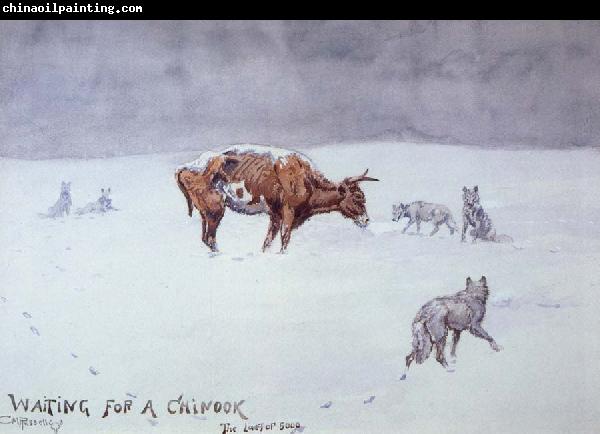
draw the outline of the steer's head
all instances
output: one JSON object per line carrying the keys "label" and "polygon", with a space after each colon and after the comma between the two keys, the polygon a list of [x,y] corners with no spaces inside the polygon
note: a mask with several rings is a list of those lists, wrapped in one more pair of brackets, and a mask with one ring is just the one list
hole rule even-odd
{"label": "steer's head", "polygon": [[356,225],[362,228],[366,227],[369,221],[369,219],[366,208],[366,199],[364,194],[359,185],[360,182],[365,181],[379,181],[377,179],[366,176],[368,171],[368,169],[360,176],[345,178],[340,184],[337,191],[342,195],[342,199],[340,203],[340,211],[344,217],[352,219]]}

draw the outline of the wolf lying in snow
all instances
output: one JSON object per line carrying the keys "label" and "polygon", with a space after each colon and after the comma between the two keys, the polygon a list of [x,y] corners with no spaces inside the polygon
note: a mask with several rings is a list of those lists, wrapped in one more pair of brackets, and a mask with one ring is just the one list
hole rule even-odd
{"label": "wolf lying in snow", "polygon": [[[423,363],[429,356],[434,345],[436,349],[436,359],[443,367],[448,368],[444,352],[448,330],[453,330],[453,340],[451,352],[452,357],[456,357],[456,348],[462,331],[467,330],[475,336],[487,340],[493,350],[500,352],[501,348],[483,328],[481,324],[486,312],[486,304],[489,293],[486,277],[482,276],[480,280],[475,282],[468,276],[466,280],[466,289],[453,295],[435,298],[423,306],[418,312],[413,322],[412,329],[413,342],[412,351],[406,358],[406,371],[414,359],[419,364]],[[406,378],[406,372],[402,378]]]}
{"label": "wolf lying in snow", "polygon": [[467,228],[472,225],[473,229],[469,233],[473,238],[474,243],[478,238],[485,241],[502,242],[511,242],[515,241],[510,236],[503,234],[497,234],[491,219],[481,205],[477,184],[472,190],[464,186],[463,189],[463,224],[461,241],[465,241]]}
{"label": "wolf lying in snow", "polygon": [[101,196],[95,202],[91,202],[86,205],[82,208],[80,208],[75,212],[79,215],[90,213],[104,213],[110,210],[116,210],[112,206],[112,199],[108,198],[111,192],[110,186],[106,191],[103,187],[101,190]]}
{"label": "wolf lying in snow", "polygon": [[450,211],[446,206],[438,204],[429,203],[421,201],[416,201],[409,204],[405,204],[401,203],[397,205],[393,205],[393,221],[398,221],[403,217],[409,218],[409,222],[402,231],[403,234],[412,224],[416,222],[417,228],[417,233],[420,233],[420,225],[421,221],[427,222],[432,221],[434,228],[430,234],[431,236],[438,232],[439,226],[445,223],[448,227],[452,235],[457,227]]}
{"label": "wolf lying in snow", "polygon": [[70,209],[72,202],[70,191],[71,182],[65,183],[67,182],[62,181],[61,186],[61,192],[58,199],[54,205],[48,209],[48,213],[42,216],[51,218],[62,217],[65,215],[69,215]]}

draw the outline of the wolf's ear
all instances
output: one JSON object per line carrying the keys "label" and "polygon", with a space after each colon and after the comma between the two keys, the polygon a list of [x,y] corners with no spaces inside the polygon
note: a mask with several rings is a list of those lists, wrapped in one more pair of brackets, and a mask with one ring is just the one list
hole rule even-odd
{"label": "wolf's ear", "polygon": [[463,187],[462,191],[466,193],[468,189],[466,188],[468,187],[464,186]]}
{"label": "wolf's ear", "polygon": [[469,277],[471,276],[467,277],[466,282],[467,285],[471,285],[472,283],[472,279]]}
{"label": "wolf's ear", "polygon": [[478,187],[476,184],[473,189],[474,192],[478,192]]}
{"label": "wolf's ear", "polygon": [[104,193],[104,188],[101,188],[101,193]]}
{"label": "wolf's ear", "polygon": [[482,276],[480,280],[481,283],[486,284],[487,282],[486,277],[484,276]]}
{"label": "wolf's ear", "polygon": [[111,188],[109,187],[107,191],[108,191],[109,194],[111,192]]}

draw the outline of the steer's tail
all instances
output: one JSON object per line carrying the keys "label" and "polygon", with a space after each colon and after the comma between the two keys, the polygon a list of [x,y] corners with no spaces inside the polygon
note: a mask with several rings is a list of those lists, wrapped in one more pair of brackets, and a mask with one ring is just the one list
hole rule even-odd
{"label": "steer's tail", "polygon": [[175,174],[175,178],[177,183],[179,187],[186,199],[188,207],[188,214],[191,218],[192,215],[193,209],[193,204],[188,191],[184,184],[183,183],[180,178],[182,170],[178,170]]}

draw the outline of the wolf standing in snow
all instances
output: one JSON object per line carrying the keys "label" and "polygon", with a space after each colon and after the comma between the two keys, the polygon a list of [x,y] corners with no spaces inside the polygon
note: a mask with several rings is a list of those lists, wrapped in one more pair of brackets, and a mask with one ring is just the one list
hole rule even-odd
{"label": "wolf standing in snow", "polygon": [[479,193],[477,184],[472,190],[464,186],[463,189],[463,224],[461,241],[466,241],[466,232],[468,227],[472,225],[473,229],[469,232],[473,239],[474,243],[478,238],[485,241],[502,242],[514,242],[510,236],[503,234],[497,234],[491,219],[480,203]]}
{"label": "wolf standing in snow", "polygon": [[72,202],[70,191],[71,182],[65,183],[67,182],[62,181],[61,186],[61,192],[58,199],[54,205],[48,209],[48,211],[45,217],[54,218],[58,217],[62,217],[65,215],[69,215],[70,209]]}
{"label": "wolf standing in snow", "polygon": [[417,233],[420,233],[420,225],[421,221],[427,222],[432,221],[434,228],[430,234],[430,237],[439,231],[439,226],[445,223],[450,231],[450,234],[453,234],[457,227],[455,222],[449,209],[443,205],[420,201],[416,201],[409,204],[405,204],[401,203],[397,205],[393,205],[393,221],[398,221],[403,217],[409,218],[409,222],[402,231],[403,234],[415,222],[417,226]]}
{"label": "wolf standing in snow", "polygon": [[[452,358],[456,357],[456,348],[462,331],[467,330],[472,334],[489,342],[492,349],[499,352],[501,348],[483,328],[481,324],[486,312],[486,304],[489,293],[486,277],[482,276],[480,280],[475,282],[468,276],[466,280],[466,289],[453,295],[435,298],[423,306],[418,312],[413,322],[412,329],[413,342],[412,351],[406,358],[406,371],[414,359],[419,364],[423,363],[429,356],[435,344],[436,351],[436,359],[443,367],[448,368],[444,352],[448,330],[453,330],[453,341],[451,351]],[[406,374],[401,378],[405,379]]]}

